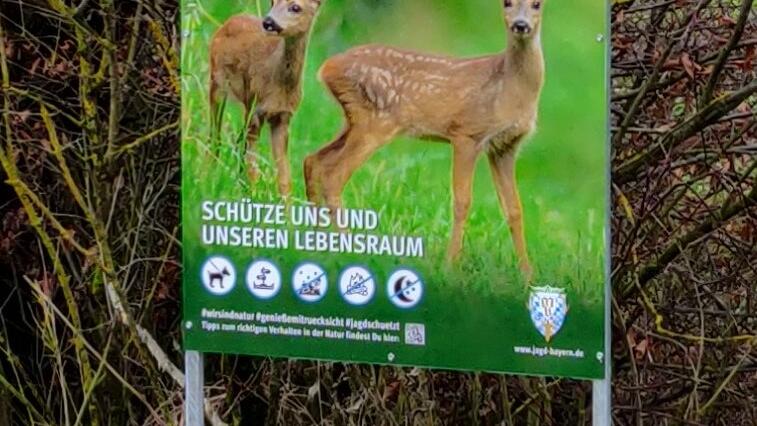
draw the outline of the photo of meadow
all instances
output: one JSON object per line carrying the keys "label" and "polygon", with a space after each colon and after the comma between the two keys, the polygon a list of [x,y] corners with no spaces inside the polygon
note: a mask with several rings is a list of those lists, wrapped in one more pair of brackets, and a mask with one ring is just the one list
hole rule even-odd
{"label": "photo of meadow", "polygon": [[[374,270],[382,283],[396,266],[411,266],[425,278],[427,295],[423,305],[414,311],[398,313],[388,302],[379,300],[361,310],[364,315],[426,321],[482,349],[476,356],[461,354],[449,357],[437,355],[436,366],[518,371],[554,371],[555,367],[586,377],[601,375],[602,366],[593,357],[602,348],[603,331],[608,169],[605,60],[605,7],[589,0],[545,2],[541,36],[546,66],[537,130],[519,149],[517,172],[528,250],[534,273],[529,283],[519,271],[508,224],[501,209],[485,156],[477,162],[471,208],[460,259],[452,264],[444,261],[453,221],[451,183],[452,152],[450,146],[402,136],[378,151],[351,177],[343,193],[344,207],[375,210],[381,217],[378,234],[423,236],[426,250],[423,260],[343,254],[308,257],[294,250],[264,251],[202,247],[197,240],[200,233],[199,207],[202,200],[250,198],[258,202],[281,203],[271,149],[270,128],[264,126],[255,156],[260,170],[258,181],[251,183],[245,163],[246,119],[241,105],[229,101],[224,108],[220,137],[211,137],[209,97],[209,44],[214,33],[229,17],[242,13],[265,16],[271,4],[263,0],[182,0],[182,115],[183,221],[185,269],[194,271],[208,255],[222,254],[243,268],[256,257],[271,258],[283,267],[285,277],[298,262],[315,259],[334,278],[345,265],[360,263]],[[502,52],[507,42],[500,1],[492,0],[360,0],[324,0],[310,35],[303,77],[303,101],[291,120],[288,154],[292,173],[292,205],[307,205],[302,161],[338,136],[344,125],[341,109],[316,76],[321,65],[328,58],[360,44],[375,43],[454,57],[474,57]],[[583,361],[534,360],[506,354],[495,360],[491,355],[515,343],[543,345],[544,341],[531,323],[526,306],[530,286],[547,285],[565,289],[571,313],[554,342],[590,353]],[[240,285],[239,297],[216,301],[202,292],[192,272],[185,275],[185,317],[194,317],[202,306],[248,307],[255,303]],[[269,353],[310,358],[319,355],[294,351],[276,342],[259,338],[253,350],[229,338],[227,343],[204,342],[200,333],[188,332],[186,344],[206,350],[226,351],[230,345],[245,353]],[[261,308],[314,313],[343,312],[344,304],[336,294],[316,306],[302,306],[291,296]],[[327,358],[349,357],[362,348],[322,348]],[[385,352],[369,350],[362,360],[385,361]],[[416,355],[409,353],[404,361],[411,363]],[[508,330],[496,329],[507,322]]]}

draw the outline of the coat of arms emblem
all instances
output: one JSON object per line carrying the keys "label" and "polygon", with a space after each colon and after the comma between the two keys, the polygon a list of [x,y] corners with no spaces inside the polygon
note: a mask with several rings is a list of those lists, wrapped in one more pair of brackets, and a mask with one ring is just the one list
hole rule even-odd
{"label": "coat of arms emblem", "polygon": [[533,288],[530,294],[528,305],[532,321],[535,326],[548,342],[558,333],[562,326],[567,315],[569,308],[567,302],[567,297],[564,290],[548,286]]}

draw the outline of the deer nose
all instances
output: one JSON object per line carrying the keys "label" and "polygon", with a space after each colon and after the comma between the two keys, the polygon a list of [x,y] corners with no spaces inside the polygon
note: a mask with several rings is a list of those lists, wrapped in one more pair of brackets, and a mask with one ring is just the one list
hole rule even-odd
{"label": "deer nose", "polygon": [[521,20],[518,20],[513,23],[512,27],[512,31],[517,34],[526,34],[530,33],[531,29],[530,25],[525,21]]}
{"label": "deer nose", "polygon": [[264,19],[262,24],[265,31],[270,32],[281,33],[282,29],[282,28],[274,19],[269,16]]}

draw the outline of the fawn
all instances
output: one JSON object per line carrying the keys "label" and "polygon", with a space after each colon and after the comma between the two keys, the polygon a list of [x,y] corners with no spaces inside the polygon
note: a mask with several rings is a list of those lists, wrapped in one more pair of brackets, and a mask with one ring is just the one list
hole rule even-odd
{"label": "fawn", "polygon": [[417,53],[379,45],[357,47],[327,60],[320,70],[320,78],[341,105],[346,121],[345,129],[334,141],[305,159],[304,170],[309,200],[317,203],[323,201],[332,209],[341,208],[341,194],[352,173],[379,148],[401,134],[450,142],[453,150],[452,184],[454,219],[447,259],[455,260],[461,253],[464,227],[470,207],[474,169],[479,153],[487,153],[500,204],[508,220],[520,268],[526,277],[532,276],[524,235],[521,203],[516,184],[515,163],[518,145],[535,129],[539,97],[544,81],[544,63],[540,37],[542,0],[504,0],[504,12],[508,35],[508,46],[501,54],[471,59],[460,59]]}
{"label": "fawn", "polygon": [[277,172],[279,194],[286,197],[290,194],[291,174],[287,156],[290,121],[302,98],[302,77],[306,51],[311,28],[321,0],[275,0],[269,13],[264,19],[249,15],[239,15],[232,17],[221,26],[213,36],[210,47],[210,85],[209,92],[212,129],[218,135],[225,99],[229,97],[243,104],[247,123],[247,137],[246,160],[250,179],[254,182],[259,174],[254,152],[263,124],[267,121],[271,127],[272,149]]}

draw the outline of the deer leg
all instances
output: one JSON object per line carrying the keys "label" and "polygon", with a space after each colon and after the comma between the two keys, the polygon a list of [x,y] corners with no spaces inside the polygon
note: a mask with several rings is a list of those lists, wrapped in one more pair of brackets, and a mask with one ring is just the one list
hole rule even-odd
{"label": "deer leg", "polygon": [[255,102],[253,101],[246,103],[245,114],[245,118],[247,127],[247,131],[245,155],[245,159],[247,166],[247,172],[251,183],[255,183],[259,176],[259,169],[257,164],[256,151],[256,147],[261,131],[262,126],[265,119],[265,115],[261,110],[252,111]]}
{"label": "deer leg", "polygon": [[210,143],[213,152],[218,153],[219,143],[222,124],[222,119],[226,103],[225,96],[219,103],[219,96],[223,93],[214,79],[210,79],[209,98],[210,132]]}
{"label": "deer leg", "polygon": [[449,243],[447,257],[449,261],[454,261],[458,259],[463,246],[464,228],[468,217],[472,196],[472,188],[475,165],[478,154],[478,150],[474,141],[466,139],[453,142],[453,166],[452,179],[454,219],[451,238]]}
{"label": "deer leg", "polygon": [[271,127],[273,157],[276,164],[279,192],[282,197],[289,198],[291,190],[291,172],[288,157],[289,127],[291,116],[289,113],[283,113],[272,116],[269,120]]}
{"label": "deer leg", "polygon": [[218,106],[217,95],[218,88],[212,76],[210,80],[209,91],[209,108],[210,122],[211,124],[210,129],[210,133],[211,141],[215,139],[215,137],[218,133],[217,129],[220,121],[218,116],[219,104]]}
{"label": "deer leg", "polygon": [[326,205],[334,212],[342,206],[342,201],[341,197],[344,187],[354,172],[379,148],[391,140],[394,131],[379,125],[354,125],[344,134],[344,142],[338,149],[327,151],[320,159],[322,170],[329,171],[321,177],[322,187]]}
{"label": "deer leg", "polygon": [[303,165],[303,169],[306,188],[306,198],[312,203],[318,204],[321,201],[320,184],[317,180],[317,164],[317,153],[306,156]]}
{"label": "deer leg", "polygon": [[307,156],[304,162],[304,174],[306,186],[307,197],[310,202],[318,204],[322,201],[322,166],[321,168],[322,159],[328,156],[331,151],[339,151],[344,145],[349,128],[345,128],[336,139],[313,154]]}
{"label": "deer leg", "polygon": [[519,266],[525,277],[530,281],[532,274],[532,269],[528,257],[524,231],[524,226],[522,214],[522,206],[516,182],[515,165],[515,151],[509,151],[503,154],[489,153],[489,160],[494,181],[501,207],[506,216],[509,225],[514,246],[519,263]]}

